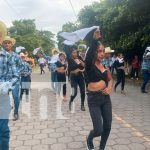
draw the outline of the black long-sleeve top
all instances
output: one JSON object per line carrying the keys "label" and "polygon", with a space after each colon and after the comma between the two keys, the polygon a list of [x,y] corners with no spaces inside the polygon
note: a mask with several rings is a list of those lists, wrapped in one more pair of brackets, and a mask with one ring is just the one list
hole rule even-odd
{"label": "black long-sleeve top", "polygon": [[[68,67],[69,71],[73,71],[77,69],[83,70],[84,68],[81,63],[79,64],[76,63],[74,59],[70,58],[69,60],[68,58]],[[78,57],[78,59],[79,59],[79,58]]]}
{"label": "black long-sleeve top", "polygon": [[[72,46],[70,46],[64,45],[64,49],[66,56],[68,64],[68,72],[73,71],[77,69],[79,69],[83,70],[84,68],[81,64],[77,64],[74,60],[74,59],[71,58],[72,48]],[[82,61],[84,60],[80,57],[82,56],[78,56],[78,59]]]}
{"label": "black long-sleeve top", "polygon": [[107,75],[107,70],[103,72],[102,72],[98,69],[94,63],[94,61],[97,49],[99,45],[99,41],[97,40],[93,40],[89,49],[86,54],[85,61],[85,75],[87,84],[91,82],[97,82],[101,80],[105,81],[106,85],[108,84]]}

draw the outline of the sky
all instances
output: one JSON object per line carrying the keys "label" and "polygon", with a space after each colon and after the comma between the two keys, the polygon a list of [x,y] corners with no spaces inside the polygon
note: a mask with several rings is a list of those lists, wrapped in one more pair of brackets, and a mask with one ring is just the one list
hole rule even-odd
{"label": "sky", "polygon": [[[3,21],[9,28],[12,24],[12,21],[16,20],[25,19],[33,19],[37,20],[35,21],[37,29],[42,30],[48,30],[55,34],[59,31],[61,31],[62,25],[70,21],[71,22],[75,22],[77,18],[76,17],[76,16],[81,9],[86,5],[90,5],[91,3],[95,1],[100,1],[98,0],[0,0],[0,20]],[[73,10],[69,1],[71,1],[72,4],[74,8],[74,12]]]}

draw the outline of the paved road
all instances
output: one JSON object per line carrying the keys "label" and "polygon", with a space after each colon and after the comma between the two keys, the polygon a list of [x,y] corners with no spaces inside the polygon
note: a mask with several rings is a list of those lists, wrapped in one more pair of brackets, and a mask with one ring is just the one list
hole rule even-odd
{"label": "paved road", "polygon": [[[80,108],[80,99],[78,95],[75,101],[75,113],[70,113],[68,110],[68,102],[62,102],[62,116],[60,116],[59,107],[61,105],[61,101],[58,100],[55,95],[50,89],[49,76],[48,70],[45,75],[40,75],[38,71],[33,74],[32,79],[33,80],[30,98],[30,102],[26,102],[25,98],[22,100],[20,110],[20,119],[15,122],[11,120],[10,122],[11,136],[10,146],[10,150],[86,150],[86,144],[85,140],[92,126],[86,102],[86,111],[81,113]],[[107,145],[106,150],[150,150],[150,95],[142,94],[138,91],[141,89],[133,84],[129,84],[125,86],[126,90],[126,95],[121,95],[119,91],[119,86],[117,92],[111,94],[113,109],[113,118],[112,129],[109,140]],[[95,138],[94,142],[97,149],[98,150],[99,138]],[[68,91],[70,91],[70,87],[68,84]],[[68,99],[69,97],[69,92],[68,93]]]}

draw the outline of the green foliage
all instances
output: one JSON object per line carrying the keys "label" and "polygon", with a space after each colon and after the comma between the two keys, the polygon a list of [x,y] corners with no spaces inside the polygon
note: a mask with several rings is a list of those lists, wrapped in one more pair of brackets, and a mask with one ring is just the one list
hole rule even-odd
{"label": "green foliage", "polygon": [[25,47],[31,57],[32,56],[34,55],[32,53],[34,49],[38,47],[42,47],[43,48],[45,53],[49,55],[51,54],[51,50],[54,46],[54,41],[52,40],[54,36],[55,35],[51,33],[53,32],[47,31],[40,31],[36,30],[35,21],[35,20],[17,20],[13,22],[13,25],[9,30],[10,35],[16,39],[16,45],[14,46],[21,46]]}
{"label": "green foliage", "polygon": [[129,60],[132,56],[136,54],[140,56],[141,59],[145,48],[149,45],[150,47],[150,10],[149,12],[150,5],[150,1],[148,0],[104,0],[102,1],[93,3],[92,5],[88,6],[86,6],[79,12],[78,17],[78,24],[79,22],[78,28],[90,27],[94,25],[96,25],[100,26],[103,39],[102,40],[105,46],[109,46],[117,52],[123,52]]}

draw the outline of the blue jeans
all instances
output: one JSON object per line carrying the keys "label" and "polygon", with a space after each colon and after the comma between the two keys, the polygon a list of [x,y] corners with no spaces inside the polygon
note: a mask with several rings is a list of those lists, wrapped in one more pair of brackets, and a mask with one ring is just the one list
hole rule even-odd
{"label": "blue jeans", "polygon": [[10,102],[9,95],[0,95],[0,150],[8,150],[9,148],[9,138],[10,140],[9,133],[10,133],[8,124],[8,120],[11,108],[10,107]]}
{"label": "blue jeans", "polygon": [[20,86],[19,84],[16,84],[14,90],[13,88],[12,93],[14,101],[14,114],[18,114],[18,112],[20,101],[20,93],[19,95],[20,91],[19,85]]}
{"label": "blue jeans", "polygon": [[143,74],[143,83],[141,89],[141,91],[145,91],[146,87],[147,84],[150,78],[150,72],[147,70],[142,70]]}
{"label": "blue jeans", "polygon": [[51,72],[51,80],[52,84],[51,85],[53,90],[55,91],[56,89],[57,84],[56,86],[57,78],[57,72],[55,71],[53,72]]}
{"label": "blue jeans", "polygon": [[10,131],[9,130],[8,123],[8,119],[0,119],[0,150],[8,150],[9,148],[9,137],[10,139],[9,135]]}

